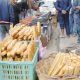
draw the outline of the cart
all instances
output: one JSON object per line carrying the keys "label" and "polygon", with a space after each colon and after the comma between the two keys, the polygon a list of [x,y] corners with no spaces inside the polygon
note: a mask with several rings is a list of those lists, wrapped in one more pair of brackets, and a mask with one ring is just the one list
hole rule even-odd
{"label": "cart", "polygon": [[38,23],[36,22],[40,22],[42,26],[42,34],[41,35],[45,36],[46,35],[49,41],[51,39],[52,31],[51,16],[51,13],[49,11],[48,13],[42,14],[34,19],[30,25],[34,25]]}

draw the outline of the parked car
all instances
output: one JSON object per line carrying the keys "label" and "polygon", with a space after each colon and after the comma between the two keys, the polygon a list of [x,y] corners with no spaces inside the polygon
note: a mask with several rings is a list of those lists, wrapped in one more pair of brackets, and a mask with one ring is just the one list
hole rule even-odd
{"label": "parked car", "polygon": [[44,13],[49,12],[53,13],[51,14],[56,14],[56,10],[54,4],[54,2],[57,0],[44,0],[40,1],[40,7],[39,8],[40,12]]}

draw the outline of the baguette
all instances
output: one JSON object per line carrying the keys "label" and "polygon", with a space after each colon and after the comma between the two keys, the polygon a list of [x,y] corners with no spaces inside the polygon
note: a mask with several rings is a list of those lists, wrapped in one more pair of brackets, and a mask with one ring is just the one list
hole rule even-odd
{"label": "baguette", "polygon": [[23,34],[24,34],[24,33],[27,28],[28,27],[24,27],[18,34],[19,34],[19,36]]}
{"label": "baguette", "polygon": [[32,61],[33,57],[33,53],[31,49],[28,49],[27,52],[28,56],[28,60],[31,61]]}
{"label": "baguette", "polygon": [[11,55],[11,51],[7,52],[7,57],[10,57]]}
{"label": "baguette", "polygon": [[24,35],[23,34],[19,36],[18,39],[23,39]]}
{"label": "baguette", "polygon": [[65,70],[64,75],[68,75],[69,71],[69,65],[65,65]]}
{"label": "baguette", "polygon": [[9,34],[13,34],[12,33],[16,28],[16,26],[12,28],[10,28],[9,33]]}
{"label": "baguette", "polygon": [[7,50],[11,50],[16,43],[18,41],[15,39],[7,46]]}
{"label": "baguette", "polygon": [[25,40],[28,38],[25,36],[22,38]]}
{"label": "baguette", "polygon": [[32,47],[31,48],[33,52],[34,54],[36,50],[36,44],[34,40],[32,40],[31,43]]}
{"label": "baguette", "polygon": [[30,28],[30,30],[28,32],[28,36],[32,34],[32,28]]}
{"label": "baguette", "polygon": [[32,42],[33,41],[31,41],[28,46],[27,49],[28,59],[30,62],[33,58],[33,54],[34,56],[33,52],[32,47],[33,49]]}
{"label": "baguette", "polygon": [[75,67],[74,71],[74,75],[76,75],[80,74],[80,65],[79,67],[80,64],[76,64]]}
{"label": "baguette", "polygon": [[51,76],[51,75],[54,70],[54,69],[56,66],[60,58],[60,54],[61,53],[57,54],[54,60],[50,69],[49,70],[48,75]]}
{"label": "baguette", "polygon": [[25,34],[25,36],[29,36],[31,33],[30,32],[30,28],[28,28],[27,32],[23,34]]}
{"label": "baguette", "polygon": [[37,22],[37,23],[38,35],[39,37],[41,34],[41,27],[40,22]]}
{"label": "baguette", "polygon": [[4,48],[5,48],[14,40],[11,39],[9,40],[4,44]]}
{"label": "baguette", "polygon": [[0,61],[2,61],[2,56],[0,54]]}
{"label": "baguette", "polygon": [[36,34],[37,37],[36,38],[39,36],[38,28],[39,27],[35,26],[35,30]]}
{"label": "baguette", "polygon": [[64,74],[66,67],[67,66],[63,66],[59,73],[58,72],[57,76],[62,77]]}
{"label": "baguette", "polygon": [[30,28],[28,28],[24,31],[24,35],[25,35],[29,32]]}
{"label": "baguette", "polygon": [[64,66],[65,54],[62,53],[60,56],[59,62],[58,62],[51,75],[52,76],[59,74],[58,73],[62,68]]}
{"label": "baguette", "polygon": [[37,37],[36,29],[37,28],[33,26],[32,30],[33,28],[33,35],[35,41]]}
{"label": "baguette", "polygon": [[27,43],[25,43],[27,42],[23,43],[20,47],[16,52],[18,53],[16,54],[21,54],[23,52],[27,49]]}
{"label": "baguette", "polygon": [[28,46],[27,49],[24,51],[22,56],[25,58],[26,56],[28,59]]}
{"label": "baguette", "polygon": [[18,26],[20,27],[17,26],[11,34],[11,36],[15,36],[23,27],[24,26]]}
{"label": "baguette", "polygon": [[18,33],[12,37],[15,39],[17,39],[19,37]]}
{"label": "baguette", "polygon": [[22,43],[23,42],[17,42],[13,48],[10,53],[12,53],[9,55],[14,56],[16,53],[17,49],[19,49]]}
{"label": "baguette", "polygon": [[33,36],[31,34],[29,37],[28,35],[28,40],[34,39],[33,38]]}
{"label": "baguette", "polygon": [[[67,75],[73,75],[74,73],[74,68],[73,63],[67,58],[70,58],[68,54],[65,55],[66,58],[65,59],[66,63],[62,69],[60,71],[58,75],[58,76]],[[69,62],[66,61],[69,60]]]}
{"label": "baguette", "polygon": [[0,51],[2,51],[2,47],[4,46],[4,42],[2,42],[4,41],[0,42]]}
{"label": "baguette", "polygon": [[5,56],[7,53],[8,52],[4,51],[1,53],[1,56]]}
{"label": "baguette", "polygon": [[7,58],[3,58],[3,61],[7,61]]}

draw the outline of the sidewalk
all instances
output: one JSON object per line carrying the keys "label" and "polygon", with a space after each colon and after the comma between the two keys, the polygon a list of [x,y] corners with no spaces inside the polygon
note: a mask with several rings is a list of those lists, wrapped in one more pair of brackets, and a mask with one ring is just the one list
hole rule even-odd
{"label": "sidewalk", "polygon": [[46,50],[44,58],[45,57],[46,57],[52,53],[60,51],[61,49],[65,49],[65,48],[70,46],[76,43],[77,43],[77,37],[70,36],[72,37],[59,38],[60,32],[60,28],[59,27],[57,28],[53,28],[53,35],[51,40],[48,45]]}

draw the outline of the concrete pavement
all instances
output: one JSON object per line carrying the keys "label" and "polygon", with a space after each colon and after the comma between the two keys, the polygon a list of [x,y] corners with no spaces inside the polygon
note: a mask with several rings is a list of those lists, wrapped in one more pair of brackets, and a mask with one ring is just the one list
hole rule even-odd
{"label": "concrete pavement", "polygon": [[77,37],[70,36],[70,37],[61,38],[59,37],[60,35],[60,28],[58,26],[57,28],[53,27],[53,35],[46,49],[44,57],[46,57],[52,53],[60,51],[61,49],[65,49],[65,48],[77,43]]}

